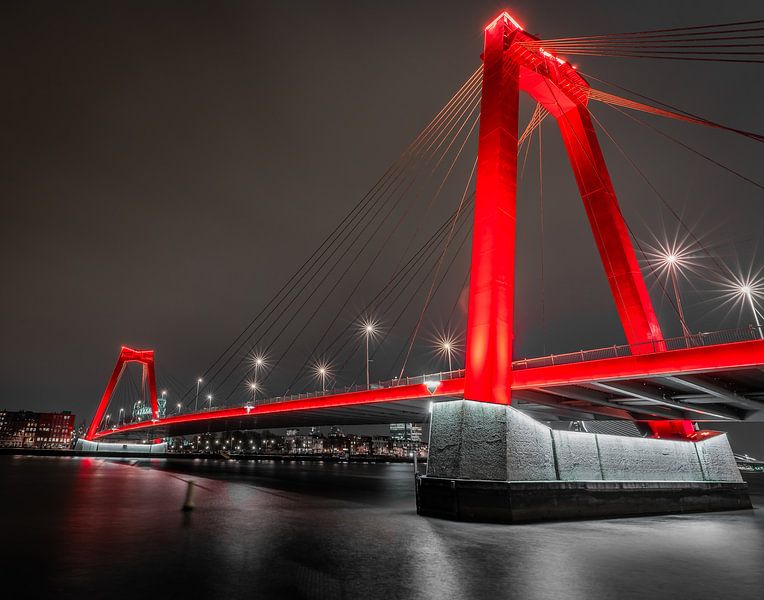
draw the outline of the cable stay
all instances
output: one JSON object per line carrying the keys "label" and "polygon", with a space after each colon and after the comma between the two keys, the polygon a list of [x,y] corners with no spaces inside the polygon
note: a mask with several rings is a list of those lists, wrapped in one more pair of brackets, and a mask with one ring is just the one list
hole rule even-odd
{"label": "cable stay", "polygon": [[[218,397],[223,386],[229,391],[222,394],[227,401],[240,386],[228,387],[231,377],[249,358],[248,345],[250,351],[258,344],[268,353],[275,349],[275,343],[282,345],[287,330],[299,327],[298,334],[291,337],[291,341],[265,374],[266,379],[284,358],[340,285],[353,273],[360,258],[370,251],[375,254],[355,284],[354,291],[359,288],[397,229],[381,226],[391,221],[401,205],[406,210],[398,216],[397,224],[403,222],[409,210],[401,201],[415,187],[435,173],[448,155],[459,149],[456,158],[448,161],[452,170],[478,120],[473,116],[479,104],[482,69],[477,69],[415,141],[415,151],[407,150],[379,181],[367,196],[330,235],[308,261],[303,265],[207,370],[204,375],[204,395],[216,387]],[[186,405],[194,400],[195,385],[184,394]],[[313,310],[298,323],[295,316],[304,313],[312,302]],[[266,337],[271,343],[261,344]]]}

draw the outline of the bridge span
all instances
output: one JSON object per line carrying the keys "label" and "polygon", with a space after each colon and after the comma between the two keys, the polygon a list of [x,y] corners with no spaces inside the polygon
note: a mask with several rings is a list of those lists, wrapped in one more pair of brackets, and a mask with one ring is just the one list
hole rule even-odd
{"label": "bridge span", "polygon": [[[629,346],[619,346],[567,354],[515,361],[513,367],[512,399],[515,406],[543,420],[572,419],[601,419],[717,421],[764,420],[764,339],[752,339],[723,343],[705,343],[736,334],[740,337],[756,332],[747,329],[734,332],[720,332],[664,341],[668,347],[694,342],[697,346],[628,354]],[[123,424],[100,430],[92,438],[97,440],[145,437],[163,437],[233,429],[254,429],[298,426],[353,425],[427,421],[432,402],[464,398],[464,369],[380,382],[367,388],[361,386],[272,398],[231,408],[218,408]]]}

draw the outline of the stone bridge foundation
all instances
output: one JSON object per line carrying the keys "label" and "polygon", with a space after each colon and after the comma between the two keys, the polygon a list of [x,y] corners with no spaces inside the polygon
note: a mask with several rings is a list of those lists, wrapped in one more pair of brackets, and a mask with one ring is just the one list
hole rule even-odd
{"label": "stone bridge foundation", "polygon": [[417,478],[417,509],[419,514],[459,520],[513,522],[746,509],[752,506],[725,433],[694,442],[619,436],[554,430],[510,406],[460,400],[433,405],[429,456],[426,475]]}

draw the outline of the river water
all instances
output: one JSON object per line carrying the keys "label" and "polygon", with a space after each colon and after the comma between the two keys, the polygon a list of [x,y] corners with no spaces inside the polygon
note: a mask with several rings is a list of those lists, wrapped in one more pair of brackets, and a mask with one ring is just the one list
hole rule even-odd
{"label": "river water", "polygon": [[[439,598],[599,599],[660,598],[761,598],[764,593],[764,520],[761,509],[724,513],[516,525],[471,524],[418,517],[415,513],[412,466],[404,464],[348,464],[304,462],[73,458],[0,456],[1,571],[3,588],[8,592],[20,584],[23,597],[36,598],[327,598]],[[181,511],[188,478],[197,482],[196,509],[188,514]],[[764,507],[764,474],[752,478],[754,504]]]}

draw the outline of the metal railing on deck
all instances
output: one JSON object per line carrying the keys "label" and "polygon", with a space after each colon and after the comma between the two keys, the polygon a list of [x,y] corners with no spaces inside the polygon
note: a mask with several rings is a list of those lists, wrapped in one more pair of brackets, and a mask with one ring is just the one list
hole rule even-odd
{"label": "metal railing on deck", "polygon": [[309,392],[282,396],[273,397],[257,401],[257,404],[265,404],[275,402],[281,402],[304,399],[317,398],[325,396],[364,391],[371,389],[381,389],[436,382],[457,378],[464,376],[464,369],[456,370],[423,375],[400,378],[395,378],[391,380],[372,382],[368,389],[365,385],[357,385],[328,389],[325,391]]}
{"label": "metal railing on deck", "polygon": [[[616,358],[640,354],[647,354],[667,350],[676,350],[759,339],[764,339],[764,327],[749,325],[748,327],[710,332],[702,332],[686,336],[669,338],[638,344],[615,345],[603,348],[566,353],[513,361],[513,370],[576,363],[601,359]],[[264,404],[304,399],[318,398],[325,396],[364,391],[370,389],[390,388],[458,378],[464,376],[464,369],[395,379],[374,383],[368,388],[364,385],[350,386],[323,391],[302,393],[259,400],[257,404]]]}
{"label": "metal railing on deck", "polygon": [[676,350],[752,340],[759,339],[764,339],[764,331],[762,326],[750,326],[743,328],[723,330],[714,332],[702,332],[680,337],[669,338],[636,344],[615,345],[603,348],[566,353],[513,361],[513,369],[533,368],[583,362],[601,359],[615,358],[652,353],[667,350]]}
{"label": "metal railing on deck", "polygon": [[[747,327],[710,332],[702,332],[686,336],[670,338],[637,344],[615,345],[603,348],[515,360],[512,365],[515,370],[584,362],[594,360],[624,357],[634,355],[641,355],[668,350],[677,350],[760,339],[764,339],[764,327],[750,325]],[[306,399],[312,399],[328,396],[377,389],[390,388],[448,380],[465,376],[464,368],[450,371],[400,378],[372,383],[368,389],[365,385],[356,385],[319,391],[280,396],[257,400],[257,405]],[[211,406],[201,412],[221,410],[226,407]],[[250,401],[242,406],[254,406]]]}

